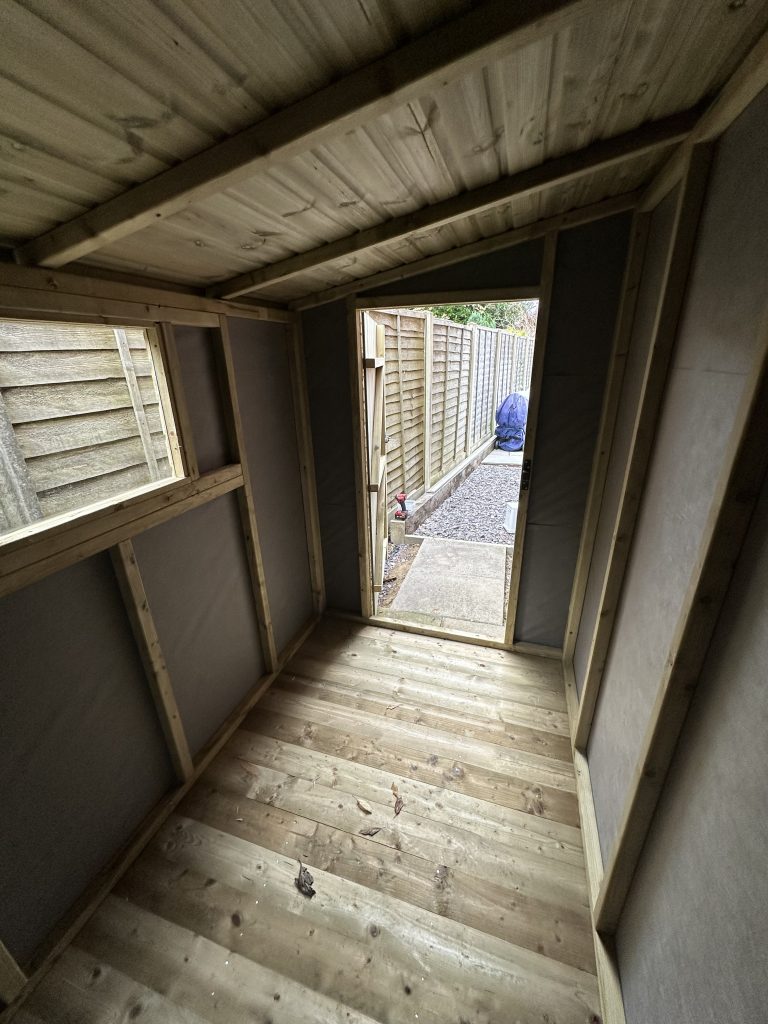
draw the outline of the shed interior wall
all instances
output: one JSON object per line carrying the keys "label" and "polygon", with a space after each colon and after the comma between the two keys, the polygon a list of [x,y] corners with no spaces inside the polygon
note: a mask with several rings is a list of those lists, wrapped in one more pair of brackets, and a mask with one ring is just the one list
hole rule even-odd
{"label": "shed interior wall", "polygon": [[[177,784],[132,619],[110,560],[109,543],[74,519],[72,565],[59,571],[28,569],[35,582],[0,599],[0,659],[5,667],[1,723],[0,779],[4,798],[0,867],[1,941],[24,967],[35,960],[57,926]],[[98,514],[107,522],[123,523],[148,602],[137,614],[150,617],[160,644],[154,655],[168,675],[191,754],[200,758],[222,725],[266,677],[268,670],[238,496],[239,489],[225,388],[217,317],[193,312],[179,319],[210,321],[211,326],[180,323],[173,328],[177,357],[176,382],[188,413],[189,443],[204,481],[223,473],[216,497],[195,502],[180,514],[170,509],[155,526],[132,516],[132,505]],[[289,350],[291,325],[229,317],[243,424],[243,454],[256,484],[259,527],[264,529],[266,602],[274,611],[275,646],[284,651],[314,616]],[[120,321],[122,287],[102,286],[102,316]],[[93,536],[97,553],[85,558],[76,546],[79,537]],[[4,568],[24,561],[24,548],[3,554]],[[86,303],[76,295],[62,297],[62,303],[75,310]],[[42,535],[35,543],[58,544]],[[153,504],[163,511],[162,495]]]}
{"label": "shed interior wall", "polygon": [[682,603],[694,569],[702,533],[713,502],[717,477],[732,435],[740,399],[751,377],[765,322],[765,269],[768,264],[768,210],[760,170],[768,157],[768,141],[757,129],[768,118],[768,93],[764,92],[721,138],[715,155],[664,399],[589,744],[589,758],[603,857],[610,854],[622,815],[630,781],[663,673]]}
{"label": "shed interior wall", "polygon": [[613,528],[619,505],[624,474],[631,448],[634,423],[641,397],[646,362],[653,335],[654,324],[673,228],[678,189],[677,185],[659,205],[651,216],[636,307],[603,492],[586,590],[574,652],[574,671],[577,688],[581,692],[587,668],[591,641],[599,612],[602,585],[610,557]]}
{"label": "shed interior wall", "polygon": [[768,945],[768,877],[764,869],[764,854],[768,841],[765,808],[768,803],[766,681],[764,667],[768,662],[768,488],[766,484],[728,593],[720,620],[617,933],[617,946],[628,1024],[675,1020],[685,1024],[725,1021],[759,1021],[764,1016],[768,974],[765,958],[754,954]]}

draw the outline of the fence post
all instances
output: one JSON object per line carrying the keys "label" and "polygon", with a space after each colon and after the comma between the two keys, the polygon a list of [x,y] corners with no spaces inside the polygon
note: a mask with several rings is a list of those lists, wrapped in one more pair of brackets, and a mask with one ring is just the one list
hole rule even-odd
{"label": "fence post", "polygon": [[501,364],[501,328],[495,328],[495,341],[496,345],[494,374],[492,391],[491,424],[491,434],[495,433],[495,416],[499,401],[500,372]]}
{"label": "fence post", "polygon": [[431,439],[433,364],[433,312],[427,311],[424,323],[424,356],[425,378],[424,407],[424,441],[423,445],[424,459],[424,489],[428,492],[431,482]]}
{"label": "fence post", "polygon": [[478,328],[476,324],[471,324],[470,349],[470,369],[468,383],[467,414],[466,442],[467,446],[467,454],[470,454],[473,449],[474,443],[474,420],[475,398],[474,394],[475,384],[477,349],[477,334]]}
{"label": "fence post", "polygon": [[[402,487],[403,492],[407,490],[406,438],[405,433],[404,401],[403,396],[404,385],[401,344],[401,315],[399,310],[396,315],[396,342],[398,385],[398,391],[400,426],[399,436],[400,440]],[[393,493],[398,493],[388,489],[387,502],[391,501]],[[386,424],[386,401],[385,403],[385,426]],[[386,390],[386,377],[385,379],[385,392]]]}
{"label": "fence post", "polygon": [[460,326],[459,331],[460,340],[459,347],[459,364],[457,384],[456,409],[456,417],[453,448],[453,463],[459,462],[459,435],[460,413],[463,370],[464,344],[464,328]]}

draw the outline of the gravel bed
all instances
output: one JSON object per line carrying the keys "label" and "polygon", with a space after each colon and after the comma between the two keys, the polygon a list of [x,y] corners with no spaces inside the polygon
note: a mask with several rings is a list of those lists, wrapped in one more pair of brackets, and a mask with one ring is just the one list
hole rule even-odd
{"label": "gravel bed", "polygon": [[506,503],[518,499],[520,478],[520,467],[481,464],[422,524],[415,532],[419,536],[440,537],[485,543],[513,544],[514,534],[507,533],[503,526]]}

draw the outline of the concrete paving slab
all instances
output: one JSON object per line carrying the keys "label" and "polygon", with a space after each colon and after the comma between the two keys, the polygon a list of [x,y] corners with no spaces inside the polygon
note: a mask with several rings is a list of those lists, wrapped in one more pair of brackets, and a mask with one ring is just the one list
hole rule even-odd
{"label": "concrete paving slab", "polygon": [[437,574],[447,573],[457,577],[504,577],[506,550],[502,545],[480,543],[441,538],[427,537],[422,540],[420,555],[414,563],[411,573],[419,564],[419,568]]}
{"label": "concrete paving slab", "polygon": [[416,557],[391,606],[392,613],[407,612],[480,624],[502,625],[504,620],[505,549],[501,546],[447,540],[440,538],[425,538]]}
{"label": "concrete paving slab", "polygon": [[523,452],[508,452],[501,449],[495,449],[483,460],[483,464],[490,465],[522,466],[523,458]]}

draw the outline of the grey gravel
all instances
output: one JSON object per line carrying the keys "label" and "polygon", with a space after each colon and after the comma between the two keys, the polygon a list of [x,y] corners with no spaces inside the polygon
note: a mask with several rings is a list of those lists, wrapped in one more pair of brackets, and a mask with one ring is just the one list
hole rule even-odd
{"label": "grey gravel", "polygon": [[442,537],[484,543],[512,544],[515,536],[504,530],[505,505],[510,501],[517,500],[520,480],[520,467],[480,464],[467,478],[451,496],[447,498],[415,532],[419,536]]}

